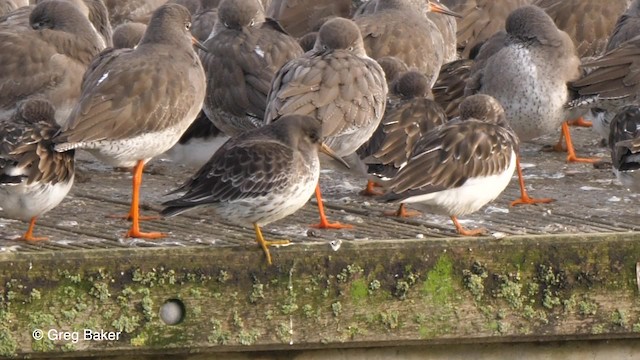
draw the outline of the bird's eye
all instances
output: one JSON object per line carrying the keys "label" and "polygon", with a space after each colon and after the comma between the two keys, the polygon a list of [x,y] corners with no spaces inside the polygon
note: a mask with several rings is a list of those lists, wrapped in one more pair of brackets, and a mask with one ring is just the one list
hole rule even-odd
{"label": "bird's eye", "polygon": [[229,24],[226,22],[223,23],[223,24],[225,28],[229,28]]}
{"label": "bird's eye", "polygon": [[192,22],[189,22],[185,23],[185,28],[186,30],[190,30],[192,24],[190,23]]}
{"label": "bird's eye", "polygon": [[328,46],[327,45],[323,45],[322,48],[324,50],[328,50]]}
{"label": "bird's eye", "polygon": [[45,27],[46,23],[45,21],[39,21],[34,23],[33,22],[32,28],[37,30]]}
{"label": "bird's eye", "polygon": [[354,49],[354,47],[352,46],[348,48],[348,51],[353,51]]}

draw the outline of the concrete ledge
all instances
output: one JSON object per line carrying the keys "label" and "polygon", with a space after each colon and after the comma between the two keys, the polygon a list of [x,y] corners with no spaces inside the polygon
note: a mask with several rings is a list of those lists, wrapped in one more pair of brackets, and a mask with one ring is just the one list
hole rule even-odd
{"label": "concrete ledge", "polygon": [[[275,266],[267,266],[257,247],[126,248],[120,249],[0,253],[0,356],[40,357],[106,355],[179,354],[248,351],[268,351],[410,345],[578,340],[640,338],[640,306],[636,268],[640,254],[640,233],[611,233],[582,235],[516,236],[501,240],[452,238],[420,240],[345,241],[336,252],[326,244],[298,244],[271,250]],[[185,318],[178,325],[167,325],[158,317],[161,305],[172,298],[184,304]],[[82,341],[83,329],[122,332],[116,341]],[[49,329],[79,333],[80,341],[47,339]],[[43,329],[44,340],[33,340],[33,330]]]}

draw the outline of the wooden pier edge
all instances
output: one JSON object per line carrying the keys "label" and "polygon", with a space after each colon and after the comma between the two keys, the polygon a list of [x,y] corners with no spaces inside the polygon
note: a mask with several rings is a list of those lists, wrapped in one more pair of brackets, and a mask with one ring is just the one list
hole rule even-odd
{"label": "wooden pier edge", "polygon": [[[470,238],[362,241],[344,241],[336,251],[329,243],[299,244],[271,249],[274,265],[267,266],[262,251],[248,241],[247,247],[203,247],[126,248],[79,251],[0,252],[0,357],[30,357],[186,353],[304,349],[458,343],[512,342],[640,338],[640,300],[639,293],[640,232],[620,233],[543,236],[516,236],[502,239]],[[184,307],[184,319],[177,325],[166,325],[159,315],[161,307],[169,299]],[[84,330],[121,332],[117,340],[83,341]],[[80,340],[49,340],[50,331],[78,333]],[[34,340],[33,331],[41,328],[44,339]]]}

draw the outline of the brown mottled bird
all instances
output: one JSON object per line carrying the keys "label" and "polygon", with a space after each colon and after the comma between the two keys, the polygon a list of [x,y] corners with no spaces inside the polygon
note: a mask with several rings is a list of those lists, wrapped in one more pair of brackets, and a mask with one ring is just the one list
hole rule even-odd
{"label": "brown mottled bird", "polygon": [[321,151],[340,161],[339,157],[322,142],[322,123],[312,117],[297,115],[285,115],[274,123],[242,133],[226,142],[201,169],[174,192],[187,191],[180,198],[162,203],[167,207],[160,212],[165,216],[173,216],[194,208],[205,206],[212,208],[216,218],[246,227],[253,227],[256,234],[256,240],[265,253],[268,265],[272,263],[269,247],[275,244],[286,244],[290,241],[268,241],[264,239],[260,227],[288,216],[304,206],[313,193],[319,178],[320,164],[317,152]]}
{"label": "brown mottled bird", "polygon": [[200,6],[196,12],[192,16],[192,26],[191,31],[195,38],[204,43],[209,37],[218,19],[218,12],[217,8],[221,0],[200,0]]}
{"label": "brown mottled bird", "polygon": [[[445,45],[441,32],[433,22],[423,15],[421,9],[407,0],[373,0],[375,5],[374,9],[365,11],[353,19],[358,25],[362,34],[366,51],[369,56],[375,59],[385,56],[394,56],[399,58],[411,68],[415,68],[423,72],[430,80],[430,84],[434,83],[445,56]],[[432,11],[454,16],[458,15],[443,8],[433,1],[427,1],[426,6]]]}
{"label": "brown mottled bird", "polygon": [[513,10],[522,6],[531,4],[534,0],[468,0],[461,6],[455,9],[462,17],[458,20],[457,43],[459,48],[462,49],[461,58],[469,58],[470,52],[474,47],[490,38],[495,33],[504,29],[506,18]]}
{"label": "brown mottled bird", "polygon": [[129,22],[117,26],[114,30],[113,35],[113,47],[117,49],[128,48],[135,48],[138,44],[142,38],[148,26],[142,23],[133,22]]}
{"label": "brown mottled bird", "polygon": [[510,128],[499,102],[487,95],[474,95],[465,99],[460,106],[460,121],[452,121],[434,129],[418,140],[406,164],[386,185],[388,189],[382,200],[409,203],[421,203],[428,206],[430,210],[450,216],[459,234],[469,236],[484,234],[486,229],[467,230],[460,225],[457,218],[474,212],[500,195],[510,181],[514,172],[519,141],[516,135]]}
{"label": "brown mottled bird", "polygon": [[35,6],[29,17],[30,26],[26,29],[0,31],[0,106],[0,116],[7,116],[14,111],[17,103],[21,100],[37,97],[49,100],[55,109],[57,123],[63,123],[80,96],[80,86],[83,74],[92,60],[99,52],[101,48],[98,38],[95,34],[88,19],[71,3],[63,1],[48,1]]}
{"label": "brown mottled bird", "polygon": [[3,16],[21,7],[29,5],[29,1],[23,0],[1,0],[0,3],[0,16]]}
{"label": "brown mottled bird", "polygon": [[595,0],[538,0],[533,3],[546,11],[555,22],[559,29],[565,31],[573,41],[579,58],[588,58],[601,55],[605,50],[609,37],[614,29],[617,20],[625,11],[631,0],[611,0],[607,1]]}
{"label": "brown mottled bird", "polygon": [[[587,74],[570,85],[580,96],[568,104],[572,108],[598,108],[615,115],[624,106],[637,104],[640,97],[640,78],[638,74],[640,67],[637,60],[640,55],[640,38],[638,36],[621,44],[617,47],[594,60],[582,65],[592,70]],[[606,117],[603,121],[607,121]]]}
{"label": "brown mottled bird", "polygon": [[401,60],[399,58],[391,56],[386,56],[380,58],[376,60],[384,71],[387,84],[390,84],[394,81],[401,75],[409,70],[408,66]]}
{"label": "brown mottled bird", "polygon": [[260,5],[254,0],[223,0],[218,8],[219,19],[214,27],[212,35],[204,44],[208,52],[201,52],[201,58],[207,77],[207,93],[204,106],[204,111],[210,120],[227,135],[233,136],[245,131],[262,125],[271,83],[276,71],[290,60],[299,56],[303,53],[297,41],[284,32],[276,22],[264,18]]}
{"label": "brown mottled bird", "polygon": [[[635,0],[630,5],[626,12],[619,18],[607,44],[606,52],[612,51],[623,44],[623,43],[640,35],[640,0]],[[592,119],[594,131],[600,135],[604,143],[608,141],[610,130],[610,124],[612,119],[617,113],[598,108],[590,109],[589,117]]]}
{"label": "brown mottled bird", "polygon": [[[107,8],[102,0],[43,0],[36,3],[38,4],[49,1],[65,1],[70,4],[75,6],[91,24],[91,29],[90,33],[96,36],[99,43],[100,50],[112,46],[112,28],[108,16]],[[12,12],[0,18],[0,31],[8,31],[31,30],[33,25],[30,21],[31,14],[37,5],[30,5],[19,8]],[[55,19],[58,24],[60,19]],[[89,34],[84,34],[85,38]]]}
{"label": "brown mottled bird", "polygon": [[0,207],[6,216],[30,222],[28,229],[21,239],[28,241],[46,240],[47,238],[33,236],[36,218],[55,208],[65,197],[71,188],[74,180],[74,151],[59,153],[53,151],[51,139],[59,129],[54,117],[55,111],[48,101],[41,99],[28,99],[18,103],[17,110],[10,118],[0,120],[0,136],[3,140],[0,144]]}
{"label": "brown mottled bird", "polygon": [[[309,115],[321,121],[324,141],[340,156],[346,156],[352,154],[372,135],[384,113],[388,88],[383,70],[377,62],[367,56],[359,29],[353,21],[341,18],[334,18],[324,23],[320,29],[316,43],[312,50],[289,62],[280,69],[274,78],[268,98],[268,105],[265,117],[266,124],[276,121],[280,117],[287,114]],[[319,228],[342,228],[341,224],[330,224],[325,218],[319,185],[316,190],[321,220]]]}
{"label": "brown mottled bird", "polygon": [[[384,182],[395,175],[407,162],[415,145],[425,134],[446,122],[447,118],[442,108],[433,99],[426,76],[418,71],[412,70],[401,74],[390,86],[389,100],[381,123],[368,141],[358,149],[357,153],[367,167],[367,173],[371,175],[364,194],[375,195],[381,195],[373,190],[373,182]],[[405,217],[415,215],[406,211],[402,203],[399,210],[390,214],[397,216]]]}
{"label": "brown mottled bird", "polygon": [[191,23],[189,11],[181,5],[167,3],[155,11],[143,38],[135,49],[112,50],[104,53],[93,63],[84,80],[80,100],[73,110],[66,125],[56,139],[56,151],[62,152],[79,148],[87,150],[101,160],[114,166],[125,167],[134,167],[133,192],[129,215],[133,223],[126,236],[140,238],[159,238],[165,234],[141,232],[139,226],[139,194],[144,164],[154,157],[166,151],[175,144],[199,113],[203,103],[206,85],[204,72],[199,59],[192,46],[195,40],[189,31]]}
{"label": "brown mottled bird", "polygon": [[441,69],[435,84],[433,86],[433,92],[434,100],[444,108],[448,118],[458,117],[459,113],[459,105],[464,99],[464,93],[467,81],[471,75],[471,71],[474,61],[469,59],[460,59],[443,65]]}
{"label": "brown mottled bird", "polygon": [[272,0],[266,11],[267,16],[279,22],[288,33],[297,38],[301,37],[310,32],[317,31],[324,21],[333,17],[342,17],[346,18],[350,17],[352,4],[351,0]]}

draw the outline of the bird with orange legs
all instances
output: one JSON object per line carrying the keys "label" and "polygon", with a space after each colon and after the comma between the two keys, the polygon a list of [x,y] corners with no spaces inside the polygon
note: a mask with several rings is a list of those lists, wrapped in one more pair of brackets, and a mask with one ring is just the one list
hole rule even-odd
{"label": "bird with orange legs", "polygon": [[159,8],[153,13],[146,32],[136,48],[103,52],[92,64],[84,78],[81,97],[59,135],[54,139],[56,151],[63,152],[75,149],[85,149],[101,160],[118,167],[134,167],[132,199],[129,213],[132,223],[126,237],[154,239],[164,237],[163,232],[141,232],[139,210],[140,190],[144,165],[152,158],[165,152],[175,144],[199,113],[204,100],[206,83],[204,71],[199,58],[193,48],[194,44],[204,47],[191,36],[191,15],[186,8],[177,4],[167,4]]}
{"label": "bird with orange legs", "polygon": [[34,235],[34,229],[37,218],[56,207],[66,196],[71,189],[74,179],[74,152],[56,153],[51,147],[51,139],[59,129],[55,119],[55,109],[46,99],[29,99],[18,103],[16,112],[8,119],[0,119],[0,136],[3,140],[0,146],[0,207],[6,216],[30,222],[28,229],[21,238],[26,241],[37,241],[46,240],[46,237],[38,237]]}
{"label": "bird with orange legs", "polygon": [[[427,77],[418,71],[412,70],[401,74],[390,86],[390,93],[389,97],[393,99],[388,103],[383,119],[371,138],[358,151],[358,155],[366,165],[368,174],[384,186],[385,181],[394,176],[406,164],[417,141],[430,131],[446,122],[447,118],[444,109],[433,100]],[[419,212],[409,212],[403,203],[396,211],[384,214],[401,217],[417,216]]]}
{"label": "bird with orange legs", "polygon": [[[580,62],[571,39],[564,31],[559,30],[551,18],[541,9],[535,6],[524,6],[513,11],[506,20],[506,35],[500,46],[471,77],[467,84],[466,93],[481,93],[493,96],[501,103],[505,111],[507,120],[522,142],[555,132],[560,127],[567,129],[565,120],[577,117],[565,106],[571,95],[567,83],[578,79],[580,75],[579,66]],[[518,157],[517,164],[521,190],[521,197],[510,204],[514,205],[552,202],[552,198],[534,199],[527,194]]]}
{"label": "bird with orange legs", "polygon": [[460,224],[458,217],[473,213],[500,195],[508,185],[514,173],[519,143],[517,136],[510,128],[501,105],[493,98],[487,95],[478,94],[467,97],[461,104],[459,121],[451,121],[432,130],[419,139],[413,148],[407,162],[386,185],[388,192],[380,199],[389,202],[417,203],[427,207],[429,211],[448,215],[454,224],[459,235],[474,236],[486,234],[486,228],[466,229]]}
{"label": "bird with orange legs", "polygon": [[[353,21],[341,18],[335,18],[326,22],[321,26],[313,49],[299,57],[288,62],[275,75],[268,98],[265,119],[266,124],[277,121],[281,116],[289,114],[309,115],[321,121],[323,141],[341,157],[353,154],[361,145],[369,139],[379,124],[384,112],[388,90],[383,70],[377,62],[367,56],[360,31]],[[351,226],[338,223],[331,223],[326,219],[319,184],[315,189],[321,221],[316,227],[338,229]]]}

